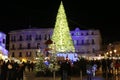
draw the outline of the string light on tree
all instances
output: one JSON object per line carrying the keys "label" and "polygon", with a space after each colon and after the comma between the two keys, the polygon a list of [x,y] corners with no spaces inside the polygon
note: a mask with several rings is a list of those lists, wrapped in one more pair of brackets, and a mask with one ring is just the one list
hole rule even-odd
{"label": "string light on tree", "polygon": [[60,7],[59,7],[56,19],[55,27],[53,33],[52,37],[52,41],[55,42],[56,47],[56,51],[59,52],[75,52],[75,50],[72,39],[70,33],[68,25],[67,19],[63,5],[63,4],[61,1]]}

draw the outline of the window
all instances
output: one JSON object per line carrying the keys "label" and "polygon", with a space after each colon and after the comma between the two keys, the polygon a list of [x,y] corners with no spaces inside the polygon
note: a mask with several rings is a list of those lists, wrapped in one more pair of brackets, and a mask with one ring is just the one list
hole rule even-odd
{"label": "window", "polygon": [[29,35],[29,40],[32,40],[32,35]]}
{"label": "window", "polygon": [[13,36],[11,36],[11,41],[13,41]]}
{"label": "window", "polygon": [[32,40],[32,36],[31,35],[27,35],[26,38],[26,40]]}
{"label": "window", "polygon": [[44,39],[45,40],[47,40],[47,34],[45,34]]}
{"label": "window", "polygon": [[3,44],[7,43],[6,42],[4,38],[3,40]]}
{"label": "window", "polygon": [[15,55],[13,51],[12,53],[12,57],[15,57]]}
{"label": "window", "polygon": [[26,52],[26,57],[28,57],[28,52]]}
{"label": "window", "polygon": [[16,41],[16,37],[14,36],[13,40],[14,38],[14,41]]}
{"label": "window", "polygon": [[92,32],[91,35],[94,35],[94,32]]}
{"label": "window", "polygon": [[2,45],[2,42],[0,40],[0,45]]}
{"label": "window", "polygon": [[22,57],[22,52],[19,52],[19,57]]}
{"label": "window", "polygon": [[13,43],[12,47],[13,51],[15,49],[15,45]]}
{"label": "window", "polygon": [[19,44],[19,49],[22,49],[22,44]]}
{"label": "window", "polygon": [[49,39],[51,39],[50,33],[49,35]]}
{"label": "window", "polygon": [[29,40],[29,36],[27,34],[26,39],[27,40]]}
{"label": "window", "polygon": [[22,41],[23,39],[21,35],[20,34],[19,40]]}
{"label": "window", "polygon": [[38,35],[36,35],[35,40],[38,40]]}
{"label": "window", "polygon": [[81,34],[78,32],[76,32],[76,36],[79,36]]}
{"label": "window", "polygon": [[13,41],[14,42],[16,37],[15,36],[11,36],[11,41]]}
{"label": "window", "polygon": [[75,39],[74,41],[74,45],[77,45],[77,41]]}
{"label": "window", "polygon": [[81,44],[84,45],[84,40],[82,40]]}
{"label": "window", "polygon": [[87,31],[86,35],[89,35]]}
{"label": "window", "polygon": [[26,57],[31,57],[31,52],[26,52]]}
{"label": "window", "polygon": [[41,48],[40,47],[40,43],[37,43],[37,49]]}
{"label": "window", "polygon": [[77,39],[76,42],[77,40],[77,45],[79,45],[79,41]]}
{"label": "window", "polygon": [[36,50],[36,57],[38,57],[38,52]]}
{"label": "window", "polygon": [[31,48],[31,44],[29,42],[27,45],[28,50],[29,49]]}
{"label": "window", "polygon": [[92,39],[92,44],[95,44],[94,39]]}
{"label": "window", "polygon": [[85,34],[81,33],[82,36]]}
{"label": "window", "polygon": [[88,46],[89,44],[89,40],[87,38],[86,43]]}
{"label": "window", "polygon": [[39,35],[39,40],[41,40],[41,35]]}

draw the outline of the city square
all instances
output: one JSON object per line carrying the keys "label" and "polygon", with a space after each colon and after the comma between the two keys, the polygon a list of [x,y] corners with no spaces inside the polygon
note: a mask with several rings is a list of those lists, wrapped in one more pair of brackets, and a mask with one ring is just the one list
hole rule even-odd
{"label": "city square", "polygon": [[65,4],[64,0],[60,0],[59,2],[59,6],[57,12],[55,21],[54,28],[40,28],[42,27],[36,28],[31,26],[31,24],[28,25],[29,28],[13,30],[9,31],[8,36],[4,32],[0,32],[0,80],[119,80],[120,78],[120,42],[116,41],[112,43],[108,43],[107,45],[103,44],[102,43],[102,37],[101,33],[99,29],[88,29],[82,30],[81,28],[77,27],[76,26],[74,30],[70,30],[68,17],[65,10],[64,4]]}

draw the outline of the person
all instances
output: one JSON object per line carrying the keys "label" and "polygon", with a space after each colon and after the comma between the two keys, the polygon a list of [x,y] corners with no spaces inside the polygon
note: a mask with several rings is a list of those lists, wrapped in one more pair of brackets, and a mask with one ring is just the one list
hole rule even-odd
{"label": "person", "polygon": [[16,75],[15,71],[16,73],[16,69],[15,65],[14,60],[11,60],[10,64],[9,62],[7,66],[8,72],[8,80],[16,80],[17,73]]}
{"label": "person", "polygon": [[2,62],[1,70],[2,68],[1,72],[3,73],[1,73],[2,77],[0,80],[6,80],[7,78],[7,65],[5,61]]}
{"label": "person", "polygon": [[92,67],[92,72],[94,77],[97,69],[97,65],[95,63]]}
{"label": "person", "polygon": [[2,68],[3,64],[3,60],[0,60],[0,80],[4,79],[3,78],[3,71],[2,73],[3,66]]}
{"label": "person", "polygon": [[71,74],[70,69],[70,63],[68,61],[64,60],[63,60],[61,64],[61,80],[69,80],[70,78],[70,72]]}
{"label": "person", "polygon": [[86,70],[87,74],[87,80],[92,80],[92,74],[93,76],[92,67],[91,65],[87,65],[87,72]]}
{"label": "person", "polygon": [[24,64],[23,63],[19,64],[19,66],[17,71],[18,77],[17,75],[18,80],[23,80],[23,76],[24,68]]}

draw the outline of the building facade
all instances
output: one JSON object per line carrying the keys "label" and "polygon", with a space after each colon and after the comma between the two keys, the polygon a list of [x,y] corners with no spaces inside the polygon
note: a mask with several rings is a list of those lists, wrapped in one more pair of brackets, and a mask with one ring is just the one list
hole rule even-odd
{"label": "building facade", "polygon": [[8,58],[8,50],[6,48],[6,34],[2,32],[0,32],[0,59],[3,59]]}
{"label": "building facade", "polygon": [[[44,51],[44,49],[48,46],[44,43],[48,40],[51,39],[52,33],[53,33],[53,29],[51,28],[44,28],[40,29],[29,29],[17,30],[9,32],[9,57],[14,57],[18,59],[34,60],[38,55],[38,52]],[[79,54],[83,54],[87,53],[88,54],[95,53],[100,50],[101,44],[101,36],[99,30],[81,30],[78,28],[77,28],[73,31],[71,31],[71,36],[73,40],[74,45],[77,53]],[[39,51],[40,50],[42,51]]]}
{"label": "building facade", "polygon": [[120,59],[119,56],[120,58],[120,42],[112,42],[114,43],[109,43],[107,46],[105,54],[106,55],[110,57],[115,57]]}
{"label": "building facade", "polygon": [[101,44],[102,40],[101,39],[101,35],[99,30],[81,30],[78,28],[77,28],[73,31],[71,31],[71,34],[74,44],[76,50],[75,51],[80,54],[91,54],[99,52],[101,48]]}
{"label": "building facade", "polygon": [[48,28],[46,29],[25,29],[21,30],[11,31],[9,34],[10,38],[9,36],[9,57],[14,57],[21,60],[35,60],[35,59],[38,55],[38,51],[40,54],[40,51],[38,50],[44,51],[41,49],[44,49],[46,47],[45,42],[46,40],[50,39],[52,32],[51,34],[52,30],[53,29]]}

